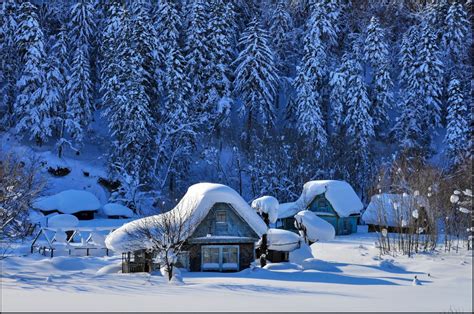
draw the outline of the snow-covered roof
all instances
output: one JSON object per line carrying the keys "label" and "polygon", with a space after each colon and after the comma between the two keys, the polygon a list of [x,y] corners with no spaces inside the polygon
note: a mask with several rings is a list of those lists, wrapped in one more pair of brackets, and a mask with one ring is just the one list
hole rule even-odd
{"label": "snow-covered roof", "polygon": [[313,212],[308,210],[303,211],[299,212],[295,215],[295,220],[306,228],[306,235],[309,240],[313,242],[324,241],[329,241],[335,239],[335,229],[330,223],[319,217]]}
{"label": "snow-covered roof", "polygon": [[108,216],[121,216],[125,217],[130,218],[133,216],[133,211],[127,207],[123,205],[115,203],[108,203],[103,206],[103,208],[104,214]]}
{"label": "snow-covered roof", "polygon": [[185,237],[189,237],[206,216],[211,208],[217,203],[225,203],[231,205],[235,210],[260,237],[267,232],[267,227],[261,218],[236,191],[229,187],[224,185],[211,183],[198,183],[188,188],[187,192],[176,206],[169,212],[136,220],[126,224],[109,235],[106,240],[107,247],[118,252],[140,249],[149,247],[146,240],[134,241],[129,235],[142,225],[147,223],[151,223],[157,219],[162,219],[168,215],[172,215],[176,214],[189,224],[190,227]]}
{"label": "snow-covered roof", "polygon": [[370,202],[362,216],[362,218],[367,224],[382,225],[392,227],[407,226],[412,217],[418,215],[418,208],[421,206],[427,208],[427,199],[423,196],[419,195],[417,196],[406,194],[389,194],[385,193],[383,194],[377,194],[372,196]]}
{"label": "snow-covered roof", "polygon": [[72,214],[76,213],[80,211],[93,211],[98,210],[101,206],[100,202],[95,195],[87,191],[79,190],[66,190],[54,195],[38,198],[33,204],[33,208],[45,211],[57,210],[65,214]]}
{"label": "snow-covered roof", "polygon": [[79,222],[78,218],[76,216],[68,214],[58,214],[60,215],[55,215],[47,219],[47,226],[53,228],[55,228],[65,230],[69,230],[73,229],[78,226]]}
{"label": "snow-covered roof", "polygon": [[253,201],[252,202],[251,207],[258,211],[260,214],[264,213],[268,214],[269,221],[270,223],[274,223],[277,221],[278,217],[278,210],[279,204],[278,200],[274,197],[270,196],[263,196],[259,198],[258,198]]}
{"label": "snow-covered roof", "polygon": [[268,249],[278,251],[283,251],[287,252],[292,251],[300,247],[302,241],[299,235],[293,232],[287,230],[270,228],[267,233]]}
{"label": "snow-covered roof", "polygon": [[359,214],[363,208],[363,204],[351,186],[346,181],[330,180],[318,180],[314,181],[310,181],[304,184],[301,196],[295,202],[279,204],[278,218],[285,218],[293,216],[300,211],[305,210],[317,195],[324,194],[326,198],[340,217],[347,217],[353,214]]}

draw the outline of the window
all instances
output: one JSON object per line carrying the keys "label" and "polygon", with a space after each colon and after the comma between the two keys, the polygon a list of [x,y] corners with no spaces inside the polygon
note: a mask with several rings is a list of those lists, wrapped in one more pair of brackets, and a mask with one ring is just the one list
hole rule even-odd
{"label": "window", "polygon": [[215,270],[219,271],[238,270],[239,268],[239,246],[202,246],[202,270]]}
{"label": "window", "polygon": [[218,210],[220,211],[216,211],[216,223],[221,224],[226,224],[227,222],[227,212],[223,210]]}

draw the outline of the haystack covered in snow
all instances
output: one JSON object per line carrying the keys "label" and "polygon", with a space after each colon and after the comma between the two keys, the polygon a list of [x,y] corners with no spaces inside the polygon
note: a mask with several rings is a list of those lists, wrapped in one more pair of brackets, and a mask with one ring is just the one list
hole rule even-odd
{"label": "haystack covered in snow", "polygon": [[[124,269],[137,269],[133,263],[140,263],[147,264],[145,256],[153,248],[151,239],[137,239],[132,235],[145,225],[152,226],[158,222],[174,217],[180,217],[186,226],[183,230],[183,237],[187,240],[179,259],[180,266],[193,271],[219,271],[240,270],[248,267],[254,258],[255,243],[267,232],[267,227],[261,218],[245,201],[236,191],[224,185],[209,183],[201,183],[191,186],[175,208],[166,213],[136,220],[126,224],[109,235],[106,240],[107,247],[117,252],[133,253],[135,259],[124,259]],[[142,271],[148,270],[144,266]],[[158,253],[154,251],[151,255]]]}
{"label": "haystack covered in snow", "polygon": [[332,224],[337,234],[349,234],[357,231],[357,220],[363,208],[363,204],[351,186],[346,181],[328,180],[308,181],[303,187],[302,195],[295,202],[280,204],[278,212],[278,218],[282,220],[283,225],[285,229],[294,230],[294,216],[299,212],[303,210],[309,210],[313,212],[318,216]]}
{"label": "haystack covered in snow", "polygon": [[33,208],[38,210],[47,215],[56,212],[64,214],[70,214],[74,215],[80,219],[85,220],[94,218],[94,213],[100,209],[101,205],[99,201],[95,195],[87,191],[81,190],[66,190],[54,195],[42,197],[36,200],[33,204]]}
{"label": "haystack covered in snow", "polygon": [[426,197],[420,195],[398,194],[391,194],[385,193],[373,195],[370,202],[362,216],[364,222],[369,225],[369,231],[375,231],[380,227],[384,227],[390,229],[389,231],[397,231],[396,228],[407,228],[414,219],[424,219],[427,213],[428,207],[428,201]]}
{"label": "haystack covered in snow", "polygon": [[335,229],[330,223],[323,219],[319,217],[313,212],[305,210],[296,214],[294,217],[297,223],[300,227],[300,234],[310,242],[327,241],[333,240],[335,236]]}

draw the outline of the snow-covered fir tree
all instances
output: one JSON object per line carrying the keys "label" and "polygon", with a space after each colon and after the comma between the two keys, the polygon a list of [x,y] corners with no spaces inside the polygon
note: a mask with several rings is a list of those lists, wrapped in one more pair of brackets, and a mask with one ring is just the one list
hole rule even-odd
{"label": "snow-covered fir tree", "polygon": [[384,132],[387,123],[389,119],[387,110],[391,108],[393,100],[392,88],[393,86],[389,71],[389,55],[388,46],[385,37],[384,31],[379,22],[378,18],[372,17],[369,25],[367,29],[367,36],[365,42],[365,59],[369,66],[372,79],[370,87],[370,95],[372,103],[370,113],[374,121],[374,125],[377,131]]}
{"label": "snow-covered fir tree", "polygon": [[112,169],[119,169],[142,184],[146,183],[146,181],[153,173],[151,166],[151,151],[153,150],[154,132],[156,129],[156,123],[153,118],[149,106],[149,100],[143,83],[143,79],[146,74],[142,67],[142,60],[131,40],[131,32],[129,27],[125,27],[123,32],[120,47],[117,58],[119,63],[117,72],[118,90],[115,95],[114,102],[104,111],[104,115],[108,118],[110,129],[114,138],[112,150],[110,157]]}
{"label": "snow-covered fir tree", "polygon": [[26,135],[40,145],[46,141],[52,134],[53,124],[51,103],[47,101],[48,91],[45,62],[46,62],[45,43],[44,35],[39,24],[35,6],[28,2],[23,2],[19,8],[18,23],[18,27],[16,33],[16,43],[20,50],[22,62],[24,65],[21,75],[16,84],[18,91],[14,106],[14,114],[17,122],[16,127],[17,132],[21,135]]}
{"label": "snow-covered fir tree", "polygon": [[192,108],[190,100],[191,96],[191,85],[186,75],[186,62],[180,50],[176,47],[171,49],[168,54],[166,64],[165,98],[162,126],[164,132],[163,136],[168,144],[166,147],[161,146],[161,153],[167,164],[165,177],[167,178],[169,185],[169,190],[173,193],[175,192],[177,181],[185,177],[189,169],[193,149],[196,144],[197,128],[197,121],[192,118]]}
{"label": "snow-covered fir tree", "polygon": [[210,62],[209,57],[209,51],[211,48],[207,39],[207,25],[209,21],[209,5],[208,1],[201,0],[197,0],[190,3],[191,8],[189,10],[189,24],[187,28],[185,43],[185,49],[186,59],[188,66],[187,72],[190,76],[190,81],[192,85],[194,96],[193,98],[198,99],[204,87],[205,81],[204,82],[205,71],[203,71]]}
{"label": "snow-covered fir tree", "polygon": [[346,127],[347,136],[352,158],[350,167],[352,180],[357,187],[364,191],[371,178],[371,142],[374,137],[374,125],[372,117],[370,115],[370,106],[371,106],[363,76],[362,65],[357,61],[347,57],[348,62],[347,66],[348,72],[346,104],[347,108],[347,113],[344,119],[344,124]]}
{"label": "snow-covered fir tree", "polygon": [[458,2],[453,2],[450,6],[445,21],[445,30],[443,33],[443,43],[448,52],[453,58],[454,63],[461,61],[466,51],[466,41],[472,41],[470,27],[470,23],[467,12],[463,4]]}
{"label": "snow-covered fir tree", "polygon": [[121,72],[119,56],[118,52],[125,39],[124,34],[126,31],[126,25],[128,22],[128,12],[119,1],[114,1],[109,6],[104,23],[104,29],[102,33],[102,51],[101,80],[101,91],[104,105],[106,108],[112,106],[120,88],[119,76]]}
{"label": "snow-covered fir tree", "polygon": [[217,114],[219,109],[219,102],[223,99],[229,98],[231,93],[231,78],[232,72],[230,66],[232,59],[232,43],[233,29],[232,20],[235,18],[231,1],[215,0],[210,3],[210,19],[206,29],[207,41],[210,48],[208,49],[209,57],[209,62],[207,62],[205,69],[205,81],[203,89],[203,109],[207,114],[207,118],[212,126],[221,121],[216,121],[216,117],[221,117]]}
{"label": "snow-covered fir tree", "polygon": [[155,59],[156,55],[155,52],[157,48],[156,35],[152,22],[151,9],[151,4],[149,0],[135,0],[137,1],[132,1],[130,9],[131,21],[131,25],[132,33],[131,31],[132,40],[135,46],[135,50],[139,55],[142,60],[142,67],[145,72],[142,84],[145,86],[149,99],[156,100],[156,85],[154,79],[154,74],[155,68],[159,61]]}
{"label": "snow-covered fir tree", "polygon": [[68,112],[70,115],[70,122],[67,126],[67,128],[77,142],[82,142],[84,134],[92,119],[92,114],[95,107],[93,91],[93,86],[91,74],[91,56],[90,56],[95,25],[94,16],[93,17],[94,7],[91,0],[81,0],[72,6],[70,16],[70,40],[73,52],[72,57],[71,72],[70,79],[68,83]]}
{"label": "snow-covered fir tree", "polygon": [[155,79],[158,85],[158,89],[162,90],[162,86],[165,80],[164,76],[166,59],[170,51],[177,46],[179,35],[179,30],[181,23],[181,18],[178,11],[177,1],[171,0],[159,0],[156,8],[153,13],[153,22],[156,34],[157,48],[154,57],[157,63],[155,71]]}
{"label": "snow-covered fir tree", "polygon": [[235,77],[234,84],[234,94],[239,96],[242,101],[242,105],[240,109],[240,113],[244,118],[246,134],[244,134],[246,145],[250,147],[252,134],[261,124],[263,127],[263,132],[268,133],[275,121],[275,98],[276,88],[278,81],[278,76],[274,61],[273,51],[269,45],[269,38],[268,33],[260,24],[256,17],[250,23],[243,33],[239,42],[241,50],[235,62],[236,68],[234,73]]}
{"label": "snow-covered fir tree", "polygon": [[20,70],[20,59],[18,56],[19,52],[15,40],[16,36],[15,36],[18,26],[17,16],[19,7],[16,1],[8,0],[3,3],[0,7],[0,80],[3,82],[0,85],[0,113],[3,115],[0,119],[0,123],[6,126],[9,126],[14,123],[12,118],[14,111],[14,107],[16,83]]}
{"label": "snow-covered fir tree", "polygon": [[467,103],[463,97],[461,81],[454,79],[449,83],[448,97],[448,105],[447,126],[446,135],[444,140],[447,146],[447,154],[452,164],[456,165],[464,161],[466,157],[470,157],[471,147],[471,136],[469,128],[470,120],[470,114]]}
{"label": "snow-covered fir tree", "polygon": [[275,61],[281,73],[288,75],[290,70],[288,68],[290,57],[289,55],[294,48],[290,45],[293,41],[292,35],[293,27],[293,21],[291,16],[288,11],[286,0],[279,0],[276,5],[271,14],[271,17],[269,31],[272,45],[275,55]]}
{"label": "snow-covered fir tree", "polygon": [[296,99],[295,101],[297,122],[296,123],[298,132],[308,140],[312,144],[307,146],[309,150],[316,152],[316,157],[320,158],[321,147],[324,147],[327,141],[327,136],[323,114],[323,88],[328,70],[326,50],[327,46],[323,42],[323,33],[326,32],[331,38],[337,36],[331,27],[329,21],[326,17],[325,11],[322,5],[318,4],[312,4],[312,12],[306,26],[307,32],[304,42],[304,53],[302,63],[297,69],[297,76],[295,81]]}
{"label": "snow-covered fir tree", "polygon": [[439,126],[441,119],[441,100],[442,90],[443,64],[440,59],[440,52],[435,40],[435,33],[431,26],[427,23],[423,23],[421,30],[421,42],[418,48],[417,58],[413,75],[409,80],[418,96],[418,99],[426,109],[427,126],[431,128]]}

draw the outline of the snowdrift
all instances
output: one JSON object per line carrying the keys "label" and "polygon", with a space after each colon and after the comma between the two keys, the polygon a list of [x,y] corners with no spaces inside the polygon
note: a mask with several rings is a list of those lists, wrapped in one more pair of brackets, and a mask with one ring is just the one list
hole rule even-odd
{"label": "snowdrift", "polygon": [[324,194],[326,198],[340,217],[347,217],[353,214],[359,214],[363,208],[363,205],[359,198],[351,186],[346,181],[328,180],[319,180],[315,181],[310,181],[304,184],[302,193],[296,202],[280,204],[279,209],[278,218],[285,218],[293,216],[300,211],[304,210],[317,195]]}
{"label": "snowdrift", "polygon": [[93,211],[98,210],[101,206],[100,202],[95,195],[89,192],[81,190],[66,190],[51,196],[42,197],[38,199],[33,203],[33,208],[45,211],[57,210],[65,214],[72,214],[76,213],[80,211]]}
{"label": "snowdrift", "polygon": [[312,211],[305,210],[298,213],[294,216],[296,221],[301,224],[306,228],[306,235],[309,240],[313,242],[324,241],[329,241],[335,239],[335,229],[330,223],[319,217]]}
{"label": "snowdrift", "polygon": [[193,233],[195,229],[208,213],[215,203],[226,203],[232,206],[236,211],[260,237],[267,232],[267,227],[261,218],[245,201],[236,191],[229,187],[224,185],[211,183],[199,183],[190,187],[179,203],[169,212],[132,221],[124,225],[109,235],[106,239],[106,244],[108,248],[118,252],[149,248],[150,246],[146,239],[137,240],[130,237],[129,234],[135,232],[142,224],[151,224],[156,219],[161,219],[177,215],[181,217],[190,225],[184,237],[188,237]]}

